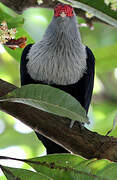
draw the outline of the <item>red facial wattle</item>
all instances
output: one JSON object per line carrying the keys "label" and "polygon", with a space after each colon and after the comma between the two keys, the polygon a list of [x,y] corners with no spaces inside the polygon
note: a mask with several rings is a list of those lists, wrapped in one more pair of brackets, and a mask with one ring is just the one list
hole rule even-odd
{"label": "red facial wattle", "polygon": [[73,17],[74,16],[73,12],[73,8],[69,5],[60,5],[62,4],[58,5],[54,8],[54,16],[56,17],[60,17],[61,15],[61,13],[66,13],[64,14],[68,17]]}

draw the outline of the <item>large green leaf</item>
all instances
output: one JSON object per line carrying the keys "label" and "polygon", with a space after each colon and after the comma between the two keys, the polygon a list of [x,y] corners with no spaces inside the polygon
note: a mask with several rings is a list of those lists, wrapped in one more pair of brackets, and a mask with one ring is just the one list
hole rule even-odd
{"label": "large green leaf", "polygon": [[85,111],[80,104],[75,98],[68,94],[63,91],[56,88],[51,87],[47,85],[43,85],[39,84],[40,85],[36,85],[32,84],[34,85],[27,85],[17,89],[7,95],[3,97],[2,98],[0,101],[4,101],[17,102],[29,105],[44,111],[52,113],[60,116],[67,117],[75,121],[77,121],[87,123],[89,122]]}
{"label": "large green leaf", "polygon": [[0,24],[2,21],[6,21],[8,25],[9,28],[14,28],[21,27],[24,23],[24,19],[22,15],[18,15],[8,8],[1,3],[0,4]]}
{"label": "large green leaf", "polygon": [[94,15],[96,17],[109,24],[117,28],[117,12],[112,10],[109,5],[108,7],[104,2],[105,1],[99,0],[93,0],[95,1],[89,0],[75,0],[77,1],[71,0],[58,0],[61,2],[65,2],[63,3],[67,2],[73,5],[73,7],[79,8]]}
{"label": "large green leaf", "polygon": [[52,180],[52,179],[42,174],[35,172],[24,169],[14,168],[7,167],[5,166],[1,166],[1,168],[3,172],[7,178],[7,180],[40,180],[38,179],[43,180]]}
{"label": "large green leaf", "polygon": [[0,3],[0,9],[4,11],[5,13],[11,15],[9,16],[13,16],[13,17],[17,15],[17,13],[16,13],[11,9],[6,6],[2,3]]}
{"label": "large green leaf", "polygon": [[[87,161],[86,159],[80,156],[75,155],[71,154],[52,154],[54,155],[49,155],[41,157],[39,157],[28,159],[29,160],[28,164],[32,166],[36,171],[39,171],[39,167],[35,164],[37,163],[32,163],[29,161],[36,162],[40,162],[40,166],[42,163],[44,166],[43,162],[48,162],[48,166],[49,164],[51,165],[52,163],[53,162],[54,162],[56,166],[62,165],[60,166],[62,167],[77,168],[79,163],[82,163]],[[49,167],[51,168],[51,166]]]}
{"label": "large green leaf", "polygon": [[[53,154],[55,155],[50,155],[41,157],[37,157],[25,160],[21,159],[10,158],[8,157],[2,157],[1,155],[0,159],[10,159],[15,160],[22,161],[26,163],[32,167],[36,172],[36,173],[40,173],[40,175],[56,180],[62,179],[63,180],[95,180],[93,179],[100,180],[115,180],[117,176],[117,163],[115,163],[111,161],[102,159],[103,160],[92,159],[88,160],[76,155],[68,154]],[[5,168],[16,176],[18,174],[19,178],[21,176],[21,172],[24,179],[24,176],[28,178],[31,172],[29,171],[25,172],[25,170],[18,169],[18,171],[16,168],[16,175],[15,172],[15,168],[11,168],[5,167]],[[24,174],[23,172],[24,170]]]}
{"label": "large green leaf", "polygon": [[87,160],[81,157],[74,155],[66,154],[62,154],[60,155],[53,155],[45,156],[37,158],[29,159],[29,162],[27,162],[29,165],[33,167],[36,171],[48,176],[52,178],[54,178],[54,180],[62,179],[67,180],[80,180],[78,179],[87,180],[97,179],[100,180],[115,180],[117,176],[117,170],[116,172],[117,167],[117,163],[113,163],[107,160],[99,160],[95,159]]}

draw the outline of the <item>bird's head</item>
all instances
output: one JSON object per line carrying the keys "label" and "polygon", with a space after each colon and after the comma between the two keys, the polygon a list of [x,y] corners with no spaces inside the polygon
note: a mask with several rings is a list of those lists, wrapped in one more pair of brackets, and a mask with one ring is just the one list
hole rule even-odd
{"label": "bird's head", "polygon": [[54,18],[53,18],[57,25],[64,30],[64,29],[68,28],[68,27],[73,25],[74,26],[73,24],[76,23],[76,17],[73,7],[67,4],[57,4],[59,5],[55,6],[54,11]]}
{"label": "bird's head", "polygon": [[65,4],[58,4],[54,9],[54,17],[56,18],[60,18],[64,19],[65,17],[68,18],[66,17],[71,18],[74,16],[74,12],[73,8],[69,5]]}
{"label": "bird's head", "polygon": [[53,34],[56,34],[57,37],[57,34],[61,35],[61,33],[68,37],[75,36],[73,37],[79,36],[78,29],[78,23],[76,15],[74,11],[73,7],[67,4],[59,4],[55,6],[54,11],[54,15],[51,22],[48,27],[45,33],[46,36],[43,37],[50,37],[52,35],[53,38]]}

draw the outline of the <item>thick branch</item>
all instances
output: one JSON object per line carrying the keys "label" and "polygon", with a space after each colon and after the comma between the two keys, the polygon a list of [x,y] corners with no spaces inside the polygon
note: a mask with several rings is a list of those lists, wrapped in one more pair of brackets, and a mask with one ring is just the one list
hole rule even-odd
{"label": "thick branch", "polygon": [[[22,12],[23,11],[28,8],[31,7],[39,7],[48,8],[52,8],[60,1],[56,0],[43,0],[43,3],[39,5],[37,2],[37,0],[12,0],[8,1],[10,0],[0,0],[0,2],[1,2],[5,5],[13,10],[17,13],[21,14]],[[84,11],[80,9],[75,8],[76,15],[78,15],[80,17],[84,18],[87,24],[89,24],[89,26],[91,26],[93,22],[101,22],[105,23],[103,21],[95,17],[90,18],[90,19],[85,16],[85,11]]]}
{"label": "thick branch", "polygon": [[1,2],[5,5],[13,10],[17,13],[20,13],[27,8],[32,7],[34,7],[38,6],[37,1],[38,0],[27,0],[29,1],[25,0],[9,0],[11,1],[7,0],[0,0],[0,2]]}
{"label": "thick branch", "polygon": [[[35,130],[38,131],[45,136],[48,137],[52,140],[65,147],[70,151],[76,154],[78,154],[84,157],[89,159],[92,158],[104,158],[109,159],[115,161],[117,161],[117,139],[115,138],[100,135],[94,132],[92,132],[83,127],[82,131],[76,122],[74,126],[72,129],[69,128],[70,120],[65,118],[60,117],[37,109],[23,104],[18,103],[6,102],[0,102],[0,109],[5,112],[20,120]],[[0,80],[0,96],[2,96],[14,89],[16,88],[15,86],[2,80]]]}

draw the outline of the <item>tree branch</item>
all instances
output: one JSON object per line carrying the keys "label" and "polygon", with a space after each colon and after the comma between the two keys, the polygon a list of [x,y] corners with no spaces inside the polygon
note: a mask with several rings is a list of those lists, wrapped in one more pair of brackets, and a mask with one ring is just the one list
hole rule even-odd
{"label": "tree branch", "polygon": [[[18,103],[6,102],[0,102],[0,109],[18,119],[33,129],[40,132],[42,134],[47,137],[48,137],[55,142],[63,146],[67,149],[73,153],[77,154],[89,159],[92,158],[105,158],[113,161],[117,161],[117,139],[112,137],[103,136],[96,133],[90,131],[85,128],[81,129],[76,121],[75,126],[74,124],[73,128],[69,128],[70,120],[66,118],[61,117],[45,112],[29,106],[22,104]],[[9,83],[2,80],[0,80],[0,96],[3,96],[16,88],[15,86]]]}
{"label": "tree branch", "polygon": [[[43,0],[43,3],[39,5],[37,2],[37,0],[12,0],[8,1],[10,0],[0,0],[0,2],[1,2],[8,7],[15,11],[16,13],[21,14],[22,12],[23,11],[28,8],[33,7],[51,8],[54,8],[57,3],[59,3],[59,1],[57,0]],[[85,13],[86,12],[82,10],[77,8],[73,8],[75,9],[76,16],[77,14],[78,16],[83,18],[89,26],[93,26],[92,25],[93,22],[97,22],[106,23],[101,20],[95,17],[89,18],[86,17]]]}

